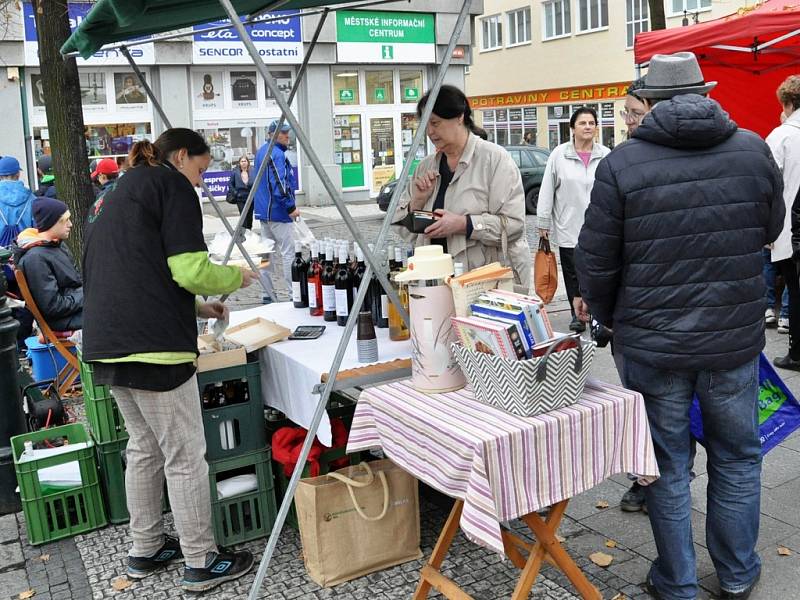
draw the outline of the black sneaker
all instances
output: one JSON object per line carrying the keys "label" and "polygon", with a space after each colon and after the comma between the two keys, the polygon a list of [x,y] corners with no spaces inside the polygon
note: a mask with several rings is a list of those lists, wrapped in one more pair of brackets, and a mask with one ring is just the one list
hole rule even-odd
{"label": "black sneaker", "polygon": [[623,512],[637,512],[642,510],[645,506],[645,489],[636,482],[634,482],[629,490],[625,492],[621,500],[620,507]]}
{"label": "black sneaker", "polygon": [[179,540],[165,534],[163,546],[150,557],[142,557],[128,556],[127,576],[132,579],[141,579],[146,577],[154,572],[166,567],[169,563],[183,558],[182,552],[180,547]]}
{"label": "black sneaker", "polygon": [[732,592],[721,590],[719,597],[722,600],[745,600],[749,598],[754,588],[759,581],[760,577],[760,572],[748,587],[743,590],[739,592]]}
{"label": "black sneaker", "polygon": [[573,317],[571,322],[569,326],[569,329],[574,332],[581,333],[585,331],[586,327],[585,323],[581,321],[576,317]]}
{"label": "black sneaker", "polygon": [[792,359],[790,355],[787,355],[773,359],[773,365],[779,368],[800,371],[800,360],[796,360]]}
{"label": "black sneaker", "polygon": [[184,572],[184,578],[181,584],[183,589],[190,592],[204,592],[230,580],[236,579],[246,574],[252,567],[254,560],[252,553],[248,551],[233,552],[220,546],[217,553],[208,553],[205,568],[194,568],[186,566]]}

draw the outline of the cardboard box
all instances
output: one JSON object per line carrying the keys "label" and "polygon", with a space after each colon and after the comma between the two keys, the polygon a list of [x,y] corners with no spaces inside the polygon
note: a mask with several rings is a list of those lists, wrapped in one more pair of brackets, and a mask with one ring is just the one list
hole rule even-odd
{"label": "cardboard box", "polygon": [[277,341],[285,339],[291,334],[290,330],[269,320],[259,317],[229,328],[224,333],[224,339],[240,346],[229,350],[219,350],[219,346],[213,334],[198,336],[198,348],[200,352],[197,363],[197,372],[202,372],[239,365],[246,364],[247,360],[246,354],[257,350]]}

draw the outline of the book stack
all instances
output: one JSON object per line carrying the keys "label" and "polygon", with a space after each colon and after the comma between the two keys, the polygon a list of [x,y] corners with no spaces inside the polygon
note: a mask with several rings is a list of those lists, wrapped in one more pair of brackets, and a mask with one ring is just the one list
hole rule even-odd
{"label": "book stack", "polygon": [[[543,355],[552,344],[555,338],[544,304],[540,298],[516,293],[507,290],[493,289],[479,294],[469,306],[470,315],[451,318],[454,328],[464,348],[471,351],[487,353],[511,360],[524,360]],[[575,339],[563,341],[553,352],[576,347]]]}
{"label": "book stack", "polygon": [[449,278],[448,283],[453,294],[456,315],[460,317],[470,316],[470,303],[476,302],[479,296],[495,288],[511,291],[513,290],[513,273],[511,269],[503,266],[498,262],[494,262],[479,268],[464,273],[460,275]]}

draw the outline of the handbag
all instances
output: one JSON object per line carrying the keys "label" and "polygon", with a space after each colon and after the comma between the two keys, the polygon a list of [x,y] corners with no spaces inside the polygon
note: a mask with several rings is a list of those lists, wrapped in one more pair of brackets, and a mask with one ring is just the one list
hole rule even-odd
{"label": "handbag", "polygon": [[535,255],[534,268],[535,293],[547,304],[552,301],[558,286],[558,273],[555,255],[551,250],[548,238],[540,238],[539,243],[539,247]]}
{"label": "handbag", "polygon": [[294,495],[305,565],[309,576],[322,587],[330,586],[421,557],[420,544],[420,524],[417,480],[387,459],[345,468],[323,476],[301,480]]}
{"label": "handbag", "polygon": [[235,185],[235,176],[232,172],[230,179],[226,196],[226,202],[230,204],[237,204],[237,198],[238,194]]}
{"label": "handbag", "polygon": [[[581,396],[593,361],[595,344],[577,334],[573,334],[554,339],[543,356],[522,360],[511,360],[491,354],[472,351],[457,343],[452,345],[454,354],[469,382],[476,400],[521,417],[530,417],[575,403]],[[572,340],[577,342],[573,348],[558,350],[565,342]]]}

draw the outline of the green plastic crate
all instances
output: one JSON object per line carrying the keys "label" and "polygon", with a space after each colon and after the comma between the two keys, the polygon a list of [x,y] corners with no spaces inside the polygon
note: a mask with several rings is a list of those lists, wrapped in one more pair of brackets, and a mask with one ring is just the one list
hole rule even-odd
{"label": "green plastic crate", "polygon": [[[212,505],[212,516],[215,538],[218,545],[228,546],[268,536],[272,530],[277,514],[274,485],[271,463],[271,453],[269,449],[259,451],[209,463],[209,477]],[[216,483],[230,476],[244,473],[255,473],[258,481],[258,490],[222,499],[218,499]]]}
{"label": "green plastic crate", "polygon": [[[29,543],[36,545],[69,537],[99,528],[107,524],[94,454],[93,442],[81,424],[70,424],[64,426],[47,429],[12,437],[11,442],[17,479],[25,517]],[[45,468],[66,464],[77,460],[80,469],[81,485],[61,490],[42,488],[39,479],[39,471]],[[88,443],[87,447],[49,457],[20,462],[26,440],[35,443],[65,438],[69,444]]]}
{"label": "green plastic crate", "polygon": [[198,384],[201,393],[205,386],[217,382],[238,381],[245,377],[248,381],[249,393],[249,402],[202,410],[206,448],[206,458],[210,462],[226,459],[261,450],[267,446],[267,436],[266,432],[260,382],[260,367],[257,362],[197,374]]}
{"label": "green plastic crate", "polygon": [[83,384],[85,411],[92,435],[98,443],[109,443],[128,438],[123,418],[108,386],[104,385],[95,385],[93,381],[93,366],[79,359],[81,377]]}
{"label": "green plastic crate", "polygon": [[[126,463],[123,457],[128,441],[128,436],[120,440],[103,444],[95,443],[97,461],[107,509],[108,520],[114,524],[121,524],[129,521],[130,517],[127,506],[127,500],[125,484],[125,477]],[[163,512],[170,511],[166,482],[162,497]]]}

